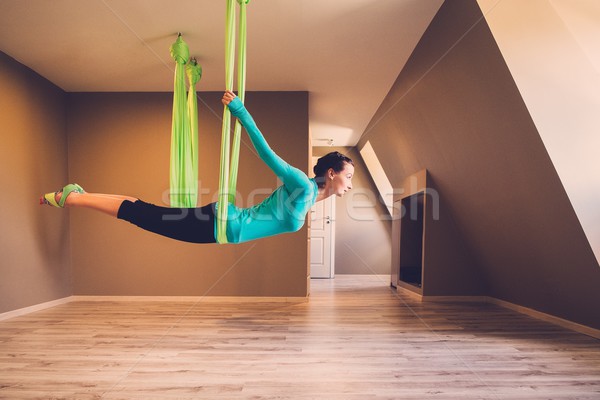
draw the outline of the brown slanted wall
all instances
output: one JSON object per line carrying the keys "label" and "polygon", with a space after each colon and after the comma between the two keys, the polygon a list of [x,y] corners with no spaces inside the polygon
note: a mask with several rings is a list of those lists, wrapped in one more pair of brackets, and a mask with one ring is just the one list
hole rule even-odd
{"label": "brown slanted wall", "polygon": [[444,3],[368,127],[358,147],[370,141],[393,185],[398,187],[405,177],[424,168],[428,168],[443,205],[441,217],[454,219],[455,233],[464,245],[488,295],[595,328],[600,328],[600,269],[569,200],[533,122],[490,31],[475,0],[461,0]]}

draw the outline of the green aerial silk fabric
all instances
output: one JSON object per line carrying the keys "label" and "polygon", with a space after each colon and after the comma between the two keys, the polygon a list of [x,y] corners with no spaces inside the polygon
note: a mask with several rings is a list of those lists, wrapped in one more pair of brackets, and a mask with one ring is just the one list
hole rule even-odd
{"label": "green aerial silk fabric", "polygon": [[[222,133],[220,166],[219,191],[217,210],[217,224],[216,237],[217,243],[228,243],[226,234],[228,214],[228,204],[235,202],[241,135],[241,124],[237,120],[234,131],[233,145],[230,144],[231,114],[228,107],[224,105]],[[235,0],[227,0],[226,13],[225,73],[226,77],[226,90],[233,90],[235,47]],[[238,88],[238,97],[243,101],[245,97],[246,55],[246,6],[249,0],[237,0],[240,6],[239,21]]]}
{"label": "green aerial silk fabric", "polygon": [[[217,243],[227,243],[226,229],[228,196],[229,178],[230,137],[230,112],[227,106],[224,106],[223,115],[222,133],[220,163],[219,188],[217,210],[217,235],[216,239]],[[225,84],[226,90],[232,90],[233,84],[233,61],[235,49],[234,37],[235,29],[234,23],[235,15],[234,0],[227,0],[226,6],[225,55]]]}
{"label": "green aerial silk fabric", "polygon": [[180,35],[170,49],[171,55],[176,63],[174,86],[171,144],[170,173],[170,203],[172,207],[195,207],[197,200],[197,133],[195,140],[191,136],[191,127],[188,115],[188,109],[186,97],[185,72],[185,65],[189,58],[189,48]]}
{"label": "green aerial silk fabric", "polygon": [[187,160],[192,162],[186,170],[190,172],[186,174],[186,180],[185,184],[190,193],[187,197],[189,206],[185,207],[195,207],[197,203],[198,191],[198,109],[196,91],[196,86],[202,75],[202,69],[197,63],[195,59],[186,65],[186,72],[188,79],[189,87],[187,101],[187,116],[189,124],[189,152],[192,155]]}
{"label": "green aerial silk fabric", "polygon": [[[246,65],[246,47],[247,42],[246,31],[246,7],[247,1],[242,1],[238,0],[240,7],[239,15],[238,46],[238,96],[242,103],[244,103],[245,97]],[[235,197],[236,193],[239,159],[239,155],[241,139],[241,133],[242,125],[238,119],[236,119],[232,149],[231,163],[230,168],[228,199],[230,203],[235,203]]]}

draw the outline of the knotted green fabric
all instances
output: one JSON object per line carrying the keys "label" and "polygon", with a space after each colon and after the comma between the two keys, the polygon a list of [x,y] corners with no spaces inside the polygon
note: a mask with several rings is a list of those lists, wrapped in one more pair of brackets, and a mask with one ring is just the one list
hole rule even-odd
{"label": "knotted green fabric", "polygon": [[190,66],[188,74],[190,82],[190,96],[186,101],[185,66],[189,58],[189,48],[179,35],[177,39],[172,45],[169,52],[176,63],[174,84],[170,168],[170,203],[172,207],[195,207],[197,202],[198,166],[197,104],[194,86],[201,75],[201,70],[197,71],[194,67]]}
{"label": "knotted green fabric", "polygon": [[[239,154],[241,138],[241,124],[237,120],[234,130],[233,144],[230,146],[231,113],[225,105],[223,115],[219,185],[219,192],[217,210],[217,220],[216,239],[218,243],[227,243],[226,233],[228,214],[228,203],[234,204],[235,200],[239,158]],[[235,47],[235,0],[227,0],[226,13],[225,54],[225,62],[226,90],[233,90]],[[245,96],[246,61],[246,6],[249,0],[237,0],[240,6],[239,19],[239,42],[238,65],[238,96],[243,103]]]}

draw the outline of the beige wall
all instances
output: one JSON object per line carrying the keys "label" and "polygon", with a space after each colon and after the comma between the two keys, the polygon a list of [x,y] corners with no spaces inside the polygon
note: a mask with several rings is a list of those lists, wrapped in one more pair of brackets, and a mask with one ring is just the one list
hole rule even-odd
{"label": "beige wall", "polygon": [[[260,296],[305,296],[307,292],[307,226],[299,232],[237,245],[198,245],[174,241],[143,231],[127,222],[115,220],[88,210],[71,210],[71,229],[73,241],[74,293],[78,295],[195,295]],[[68,95],[69,179],[80,184],[88,191],[131,195],[164,206],[169,184],[169,159],[172,95],[168,93],[99,94],[89,93],[74,93]],[[246,103],[271,147],[284,159],[308,173],[308,95],[304,92],[248,93]],[[222,106],[220,102],[221,93],[202,93],[199,101],[200,139],[199,161],[200,169],[201,205],[214,201],[217,188]],[[254,153],[244,132],[240,163],[238,204],[244,206],[258,202],[278,185],[277,178]]]}
{"label": "beige wall", "polygon": [[[7,194],[0,212],[2,216],[0,249],[3,255],[0,267],[0,313],[76,294],[111,295],[174,295],[305,296],[307,292],[307,230],[241,245],[209,246],[187,244],[165,239],[143,231],[127,223],[85,210],[59,210],[37,205],[40,193],[59,188],[69,181],[76,181],[92,191],[131,194],[162,205],[168,186],[171,104],[171,94],[165,93],[121,94],[66,93],[0,52],[0,106],[2,134],[0,181]],[[304,92],[284,93],[249,93],[247,104],[272,147],[292,164],[308,172],[308,95]],[[200,104],[200,171],[203,204],[213,200],[217,185],[220,138],[220,93],[202,93]],[[277,179],[253,153],[249,140],[245,136],[240,159],[239,205],[247,205],[259,201],[278,185]]]}
{"label": "beige wall", "polygon": [[442,202],[440,217],[453,220],[455,229],[447,231],[447,235],[459,238],[464,247],[462,251],[480,276],[487,294],[517,304],[600,329],[600,308],[593,306],[600,303],[600,270],[580,224],[529,113],[476,2],[472,1],[446,1],[434,19],[369,126],[358,147],[369,139],[395,188],[407,176],[424,168],[428,169]]}
{"label": "beige wall", "polygon": [[314,147],[312,156],[322,156],[332,151],[339,151],[352,159],[355,165],[355,174],[352,181],[353,190],[347,193],[344,197],[336,198],[335,247],[335,274],[374,274],[385,275],[390,274],[391,250],[391,218],[385,206],[379,201],[378,192],[360,155],[356,148],[346,147]]}
{"label": "beige wall", "polygon": [[1,136],[0,155],[0,185],[3,189],[2,207],[0,207],[0,295],[0,313],[17,309],[65,297],[71,295],[71,267],[69,253],[69,214],[38,205],[38,198],[43,192],[59,189],[67,179],[67,144],[65,132],[65,92],[0,51],[0,132]]}

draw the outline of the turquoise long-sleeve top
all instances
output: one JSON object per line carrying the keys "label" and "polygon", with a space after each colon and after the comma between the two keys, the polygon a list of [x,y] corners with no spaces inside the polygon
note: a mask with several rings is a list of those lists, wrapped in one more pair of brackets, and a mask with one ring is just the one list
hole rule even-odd
{"label": "turquoise long-sleeve top", "polygon": [[[314,179],[309,178],[305,173],[289,164],[279,157],[270,147],[250,114],[246,109],[240,99],[236,97],[228,106],[231,112],[242,124],[259,156],[265,163],[283,182],[273,193],[259,204],[246,208],[240,208],[229,202],[226,235],[229,243],[240,243],[279,234],[298,231],[304,224],[306,215],[316,200],[318,192],[318,187]],[[215,224],[215,238],[216,236],[216,221]]]}

